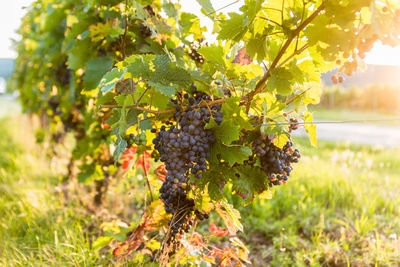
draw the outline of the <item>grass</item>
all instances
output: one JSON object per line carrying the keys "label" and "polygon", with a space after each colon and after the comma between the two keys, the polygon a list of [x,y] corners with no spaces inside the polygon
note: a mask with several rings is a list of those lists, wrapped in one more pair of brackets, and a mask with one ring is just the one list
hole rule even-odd
{"label": "grass", "polygon": [[261,265],[267,261],[272,266],[394,266],[400,265],[400,242],[398,234],[400,233],[400,155],[398,150],[379,149],[366,146],[343,145],[327,142],[320,142],[318,149],[308,146],[306,140],[300,139],[295,142],[300,145],[303,156],[288,184],[277,188],[272,200],[261,200],[253,204],[251,209],[247,208],[242,210],[245,227],[249,231],[244,236],[251,248],[250,251],[255,251],[255,265]]}
{"label": "grass", "polygon": [[[329,109],[312,107],[311,110],[313,114],[315,120],[340,120],[338,121],[347,120],[375,120],[386,119],[386,121],[373,121],[367,123],[376,124],[392,125],[399,126],[400,124],[400,114],[388,114],[380,112],[374,111],[361,111],[346,109]],[[389,120],[393,118],[395,120]]]}
{"label": "grass", "polygon": [[[242,236],[250,249],[254,266],[400,266],[400,260],[400,159],[400,154],[398,150],[375,148],[369,146],[340,144],[321,141],[318,148],[312,148],[305,139],[296,139],[296,144],[300,149],[303,156],[288,183],[277,188],[271,200],[259,200],[241,210],[245,232]],[[51,164],[40,147],[34,144],[34,138],[26,121],[21,116],[15,115],[19,117],[0,118],[2,137],[0,141],[0,266],[93,266],[104,265],[106,261],[90,244],[94,233],[89,230],[91,225],[96,230],[99,225],[93,225],[94,218],[82,211],[78,204],[74,202],[66,204],[57,189],[62,177],[63,172]],[[125,205],[116,205],[114,212]]]}
{"label": "grass", "polygon": [[[90,218],[78,212],[78,206],[66,205],[62,202],[62,196],[54,191],[61,178],[60,172],[49,168],[50,164],[46,158],[40,155],[42,151],[34,144],[34,140],[27,129],[26,124],[21,123],[22,117],[0,118],[0,123],[2,131],[2,138],[0,138],[0,266],[91,266],[96,265],[99,257],[90,247],[88,232],[85,226],[89,224]],[[26,128],[21,132],[21,127]]]}

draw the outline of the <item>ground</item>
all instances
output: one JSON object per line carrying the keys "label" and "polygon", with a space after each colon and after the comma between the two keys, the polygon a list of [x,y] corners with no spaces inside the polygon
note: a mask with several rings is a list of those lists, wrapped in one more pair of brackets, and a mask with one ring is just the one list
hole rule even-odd
{"label": "ground", "polygon": [[[306,139],[299,138],[294,141],[303,155],[288,183],[277,188],[271,200],[258,200],[252,205],[240,208],[245,231],[241,236],[249,247],[254,266],[300,266],[304,265],[319,266],[400,266],[400,207],[400,152],[396,149],[320,141],[318,149],[311,147]],[[60,187],[63,176],[63,170],[46,156],[45,149],[34,141],[34,133],[28,121],[18,114],[18,109],[5,108],[1,110],[14,110],[0,120],[2,132],[0,144],[0,265],[57,266],[90,266],[103,264],[107,261],[99,252],[99,248],[93,247],[93,241],[101,221],[94,218],[77,202],[64,202]]]}

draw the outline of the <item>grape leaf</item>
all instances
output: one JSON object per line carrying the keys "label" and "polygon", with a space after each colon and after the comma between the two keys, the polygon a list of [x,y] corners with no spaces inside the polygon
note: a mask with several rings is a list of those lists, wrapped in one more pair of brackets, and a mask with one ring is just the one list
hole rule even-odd
{"label": "grape leaf", "polygon": [[304,122],[306,122],[306,124],[304,126],[305,129],[309,135],[310,141],[312,145],[316,147],[317,145],[317,139],[316,126],[315,124],[309,124],[310,122],[312,123],[313,119],[313,117],[311,113],[307,112],[305,112],[304,117]]}
{"label": "grape leaf", "polygon": [[243,233],[243,227],[239,220],[241,218],[240,216],[240,212],[238,211],[230,204],[225,199],[217,203],[216,208],[217,213],[218,213],[224,222],[231,235],[235,235],[238,231],[242,231]]}
{"label": "grape leaf", "polygon": [[226,119],[225,121],[224,119],[220,126],[216,127],[214,130],[214,134],[216,138],[220,140],[223,144],[228,145],[229,145],[234,141],[238,140],[239,138],[240,126],[236,124],[235,123],[232,119]]}
{"label": "grape leaf", "polygon": [[115,150],[113,154],[115,163],[116,164],[121,156],[122,155],[123,155],[127,147],[127,141],[123,139],[119,136],[117,138],[117,145]]}
{"label": "grape leaf", "polygon": [[233,13],[229,13],[230,19],[221,22],[220,25],[221,29],[218,34],[218,39],[223,40],[230,40],[239,41],[247,31],[247,27],[243,26],[245,23],[245,15],[243,15],[239,14],[231,12]]}
{"label": "grape leaf", "polygon": [[176,91],[177,87],[176,85],[164,85],[157,83],[155,83],[151,81],[149,81],[148,84],[152,86],[154,86],[155,90],[166,96],[171,97],[175,94],[175,89]]}
{"label": "grape leaf", "polygon": [[214,207],[214,206],[211,201],[211,199],[208,192],[208,183],[204,188],[203,190],[200,189],[195,192],[195,206],[200,212],[204,212],[207,213],[211,212]]}
{"label": "grape leaf", "polygon": [[283,148],[289,140],[289,137],[287,133],[282,130],[279,134],[278,133],[273,141],[274,145],[280,148]]}
{"label": "grape leaf", "polygon": [[172,3],[165,1],[162,6],[163,9],[169,17],[173,17],[177,16],[177,11],[173,3]]}
{"label": "grape leaf", "polygon": [[83,78],[85,87],[85,92],[88,92],[96,88],[104,74],[112,67],[113,59],[110,57],[99,57],[89,61],[86,63],[87,69]]}
{"label": "grape leaf", "polygon": [[257,60],[261,62],[265,57],[266,57],[268,48],[267,47],[267,40],[265,36],[256,36],[249,40],[246,47],[246,51],[252,58],[256,57]]}
{"label": "grape leaf", "polygon": [[[250,202],[251,201],[253,194],[265,189],[265,181],[267,178],[264,172],[260,168],[246,165],[247,166],[239,166],[234,168],[233,171],[235,174],[239,174],[239,178],[235,175],[231,176],[233,188],[232,189],[236,191],[241,193],[243,198],[247,198]],[[247,197],[243,196],[247,195]]]}
{"label": "grape leaf", "polygon": [[[128,64],[127,68],[129,72],[133,77],[146,79],[150,85],[155,87],[156,91],[168,96],[172,96],[175,92],[177,85],[184,87],[188,87],[192,83],[192,79],[190,73],[186,70],[182,68],[178,67],[176,63],[171,61],[167,55],[158,55],[154,57],[149,55],[143,56],[134,55],[134,56],[129,57],[126,61]],[[150,65],[149,60],[152,60]]]}
{"label": "grape leaf", "polygon": [[101,80],[98,86],[103,93],[106,93],[113,89],[118,81],[122,79],[126,71],[126,68],[123,72],[121,69],[117,68],[113,68],[113,69],[105,74]]}
{"label": "grape leaf", "polygon": [[212,157],[214,162],[217,162],[217,155],[220,155],[222,160],[226,162],[231,166],[235,164],[236,163],[243,163],[252,154],[252,150],[248,147],[244,146],[227,146],[220,143],[216,143],[218,144],[214,144],[211,150]]}
{"label": "grape leaf", "polygon": [[213,17],[213,16],[208,14],[212,13],[215,12],[215,11],[210,0],[195,0],[202,6],[202,10],[201,10],[203,14],[208,16]]}
{"label": "grape leaf", "polygon": [[240,105],[240,97],[235,97],[231,97],[226,99],[225,103],[222,106],[221,111],[223,114],[224,118],[228,118],[232,119],[235,124],[242,129],[245,129],[250,130],[254,128],[250,123],[249,121],[245,119],[246,117],[245,107]]}
{"label": "grape leaf", "polygon": [[87,51],[90,49],[90,43],[91,45],[90,39],[86,38],[87,39],[79,40],[75,40],[74,45],[72,48],[68,53],[68,68],[74,70],[76,70],[84,66],[86,61],[90,55]]}
{"label": "grape leaf", "polygon": [[271,76],[268,81],[267,86],[268,90],[272,92],[277,89],[277,93],[283,95],[287,95],[291,93],[291,82],[290,82],[293,78],[293,77],[292,73],[286,68],[282,67],[280,68],[276,68],[271,71]]}

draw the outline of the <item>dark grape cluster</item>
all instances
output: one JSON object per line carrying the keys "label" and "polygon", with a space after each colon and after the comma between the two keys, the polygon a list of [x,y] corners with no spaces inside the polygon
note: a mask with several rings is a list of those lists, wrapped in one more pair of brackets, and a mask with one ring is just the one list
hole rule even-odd
{"label": "dark grape cluster", "polygon": [[55,71],[55,78],[58,83],[62,85],[68,85],[70,80],[71,75],[71,71],[67,66],[67,61],[64,61],[60,64],[59,64]]}
{"label": "dark grape cluster", "polygon": [[[210,108],[200,106],[201,102],[211,100],[211,96],[199,91],[193,85],[192,96],[186,94],[180,97],[183,101],[180,106],[175,98],[172,102],[177,105],[174,117],[175,123],[170,121],[166,121],[159,131],[153,142],[155,149],[160,153],[160,161],[164,162],[167,175],[163,184],[160,189],[161,198],[165,205],[165,211],[174,215],[171,223],[171,232],[172,236],[189,229],[191,218],[194,212],[198,219],[208,218],[208,214],[202,214],[195,209],[193,200],[187,198],[187,193],[189,189],[189,174],[199,179],[202,178],[202,172],[206,171],[208,166],[207,160],[210,156],[210,145],[215,142],[213,132],[204,128],[206,123],[213,117],[216,123],[221,124],[223,115],[221,111],[221,105],[217,105]],[[157,132],[157,129],[152,129],[153,134]],[[185,109],[182,104],[186,104]]]}
{"label": "dark grape cluster", "polygon": [[204,57],[199,53],[198,52],[195,48],[191,47],[189,51],[189,56],[195,61],[201,64],[204,63]]}
{"label": "dark grape cluster", "polygon": [[144,38],[150,37],[152,34],[152,32],[150,28],[143,24],[141,24],[140,23],[139,28],[140,33],[143,37]]}
{"label": "dark grape cluster", "polygon": [[267,176],[269,180],[269,186],[279,185],[283,182],[286,182],[292,170],[291,163],[297,163],[301,155],[297,149],[293,150],[292,148],[293,144],[291,141],[287,142],[285,146],[282,149],[274,145],[271,138],[267,137],[263,138],[261,136],[253,142],[253,157],[256,156],[260,159],[260,164],[262,169]]}
{"label": "dark grape cluster", "polygon": [[204,58],[197,50],[201,47],[202,43],[203,45],[207,45],[208,44],[203,42],[205,41],[202,39],[199,40],[194,42],[190,45],[189,50],[189,56],[195,61],[201,64],[204,63]]}

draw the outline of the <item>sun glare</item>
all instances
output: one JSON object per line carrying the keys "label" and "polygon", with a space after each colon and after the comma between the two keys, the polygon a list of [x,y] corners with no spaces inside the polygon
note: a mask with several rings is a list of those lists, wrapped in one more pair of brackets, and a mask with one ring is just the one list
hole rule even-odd
{"label": "sun glare", "polygon": [[372,50],[366,54],[365,62],[368,64],[379,65],[395,65],[399,66],[400,64],[400,47],[397,47],[393,48],[387,45],[383,45],[382,43],[379,43],[375,44]]}

